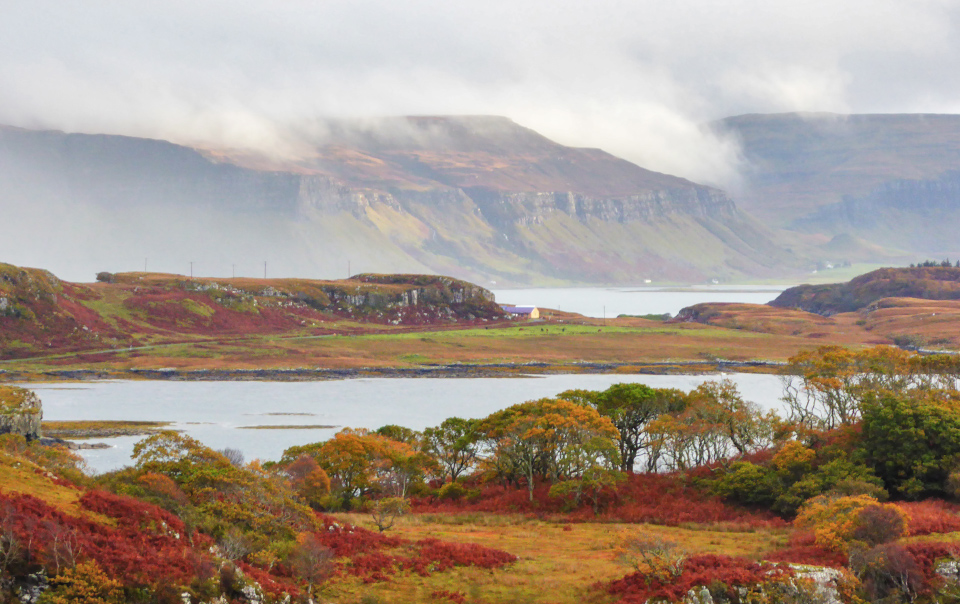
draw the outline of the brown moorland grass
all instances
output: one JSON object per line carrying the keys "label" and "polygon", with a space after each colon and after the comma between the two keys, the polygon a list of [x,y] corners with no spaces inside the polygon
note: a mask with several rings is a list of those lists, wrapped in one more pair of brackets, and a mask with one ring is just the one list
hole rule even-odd
{"label": "brown moorland grass", "polygon": [[929,300],[910,298],[884,298],[857,312],[840,313],[827,317],[794,309],[778,308],[765,305],[713,303],[697,305],[694,309],[697,314],[696,321],[706,325],[783,336],[789,335],[819,340],[823,344],[839,344],[849,346],[891,344],[901,340],[919,345],[954,348],[960,345],[960,301],[948,300]]}
{"label": "brown moorland grass", "polygon": [[548,319],[540,322],[510,321],[487,324],[410,327],[365,324],[347,320],[331,322],[323,335],[306,330],[287,334],[216,337],[192,336],[139,348],[65,354],[2,363],[2,368],[15,371],[75,368],[97,368],[117,371],[166,367],[187,370],[310,368],[344,369],[428,366],[432,364],[550,363],[574,372],[579,361],[637,364],[668,361],[739,360],[785,360],[798,352],[829,344],[857,347],[898,342],[950,348],[960,345],[960,302],[887,298],[862,311],[825,317],[797,310],[747,304],[699,304],[696,320],[661,322],[638,318],[594,319],[547,310]]}
{"label": "brown moorland grass", "polygon": [[81,367],[112,369],[137,369],[166,367],[182,369],[205,369],[410,367],[433,364],[523,363],[540,362],[574,366],[577,362],[645,363],[669,360],[698,361],[714,359],[743,360],[761,359],[784,360],[797,352],[827,343],[824,339],[751,332],[696,324],[664,324],[640,319],[608,320],[608,325],[585,325],[564,323],[512,324],[505,326],[343,336],[254,337],[152,346],[146,349],[93,354],[69,355],[3,363],[4,368],[10,370]]}
{"label": "brown moorland grass", "polygon": [[[519,557],[518,561],[502,569],[492,571],[462,567],[428,577],[402,573],[386,583],[364,584],[355,579],[338,580],[323,593],[336,601],[351,601],[362,595],[373,595],[385,603],[407,604],[416,602],[443,601],[430,597],[435,592],[458,592],[475,602],[600,603],[611,601],[609,597],[592,588],[593,584],[622,577],[632,570],[620,558],[618,550],[628,539],[642,535],[657,537],[677,543],[688,552],[717,553],[757,558],[786,544],[786,530],[761,530],[753,532],[729,532],[720,527],[681,528],[619,523],[558,523],[515,515],[477,514],[457,515],[415,514],[402,517],[389,534],[415,540],[432,537],[448,541],[474,543],[506,551]],[[370,517],[361,514],[337,514],[341,520],[376,530]]]}

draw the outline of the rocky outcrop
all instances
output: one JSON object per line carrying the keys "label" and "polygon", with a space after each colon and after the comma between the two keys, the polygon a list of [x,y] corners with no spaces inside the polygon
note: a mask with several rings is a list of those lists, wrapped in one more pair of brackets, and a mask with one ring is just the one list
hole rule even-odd
{"label": "rocky outcrop", "polygon": [[502,230],[509,226],[526,226],[542,224],[552,215],[560,212],[584,222],[591,219],[622,224],[632,222],[657,223],[672,215],[726,219],[735,217],[737,211],[734,203],[721,191],[707,187],[691,186],[689,187],[646,191],[631,195],[615,196],[601,196],[570,192],[532,192],[508,193],[476,188],[466,190],[488,223]]}
{"label": "rocky outcrop", "polygon": [[0,386],[0,434],[14,433],[22,435],[28,440],[34,440],[40,438],[41,434],[42,406],[40,399],[31,391],[22,388],[10,386]]}
{"label": "rocky outcrop", "polygon": [[869,229],[889,223],[891,211],[904,212],[935,218],[945,212],[954,214],[960,212],[960,172],[950,171],[933,180],[899,179],[883,183],[865,195],[845,196],[841,202],[823,207],[815,213],[794,222],[792,226],[800,230],[830,230],[835,231]]}

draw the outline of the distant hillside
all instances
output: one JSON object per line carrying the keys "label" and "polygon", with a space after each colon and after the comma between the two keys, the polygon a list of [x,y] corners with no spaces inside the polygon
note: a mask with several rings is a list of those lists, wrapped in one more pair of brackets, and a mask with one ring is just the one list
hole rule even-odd
{"label": "distant hillside", "polygon": [[41,354],[147,346],[163,342],[189,342],[197,338],[231,338],[254,334],[275,334],[305,336],[373,332],[393,327],[482,323],[506,317],[489,291],[461,280],[431,275],[383,275],[363,274],[341,281],[318,281],[299,279],[210,279],[151,273],[99,274],[100,283],[84,285],[63,282],[46,271],[0,264],[0,359],[32,357]]}
{"label": "distant hillside", "polygon": [[268,258],[289,274],[343,275],[348,262],[366,272],[437,272],[486,283],[511,284],[638,282],[645,278],[679,281],[740,278],[746,275],[774,276],[799,265],[794,257],[775,243],[769,232],[735,206],[722,191],[645,169],[595,149],[566,148],[502,117],[420,117],[321,124],[302,159],[278,161],[264,156],[214,149],[194,149],[165,142],[125,137],[0,128],[0,207],[9,208],[20,225],[49,233],[44,246],[25,236],[0,241],[0,254],[8,258],[50,258],[44,265],[58,267],[72,259],[82,266],[130,266],[135,258],[167,258],[183,264],[193,260],[222,268],[238,261],[255,266]]}
{"label": "distant hillside", "polygon": [[769,226],[791,229],[803,234],[828,237],[853,236],[886,249],[873,258],[896,256],[910,258],[959,254],[960,244],[954,234],[960,223],[960,115],[853,115],[792,113],[788,114],[735,116],[712,124],[717,129],[739,139],[747,166],[744,191],[738,197],[739,204]]}
{"label": "distant hillside", "polygon": [[884,268],[860,276],[846,283],[821,285],[803,285],[787,289],[769,304],[776,307],[798,309],[822,315],[830,315],[863,309],[884,298],[911,298],[933,300],[960,300],[960,268],[950,267],[920,267],[916,268]]}

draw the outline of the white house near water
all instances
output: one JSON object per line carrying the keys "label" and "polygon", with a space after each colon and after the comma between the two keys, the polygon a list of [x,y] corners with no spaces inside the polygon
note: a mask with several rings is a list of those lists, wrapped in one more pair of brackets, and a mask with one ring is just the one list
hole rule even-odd
{"label": "white house near water", "polygon": [[532,319],[540,319],[540,310],[535,306],[521,306],[501,305],[501,308],[506,312],[520,317]]}

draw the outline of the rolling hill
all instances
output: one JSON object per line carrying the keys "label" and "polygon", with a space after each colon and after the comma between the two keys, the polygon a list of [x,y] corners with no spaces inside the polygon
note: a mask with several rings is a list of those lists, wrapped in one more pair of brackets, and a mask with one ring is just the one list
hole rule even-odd
{"label": "rolling hill", "polygon": [[98,274],[99,283],[79,284],[62,281],[48,271],[0,264],[0,360],[92,350],[129,349],[167,343],[187,343],[212,338],[228,339],[252,335],[318,336],[371,333],[412,327],[481,324],[506,317],[490,292],[467,282],[431,275],[386,275],[362,274],[346,280],[318,281],[299,279],[228,279],[190,278],[179,275],[151,273]]}

